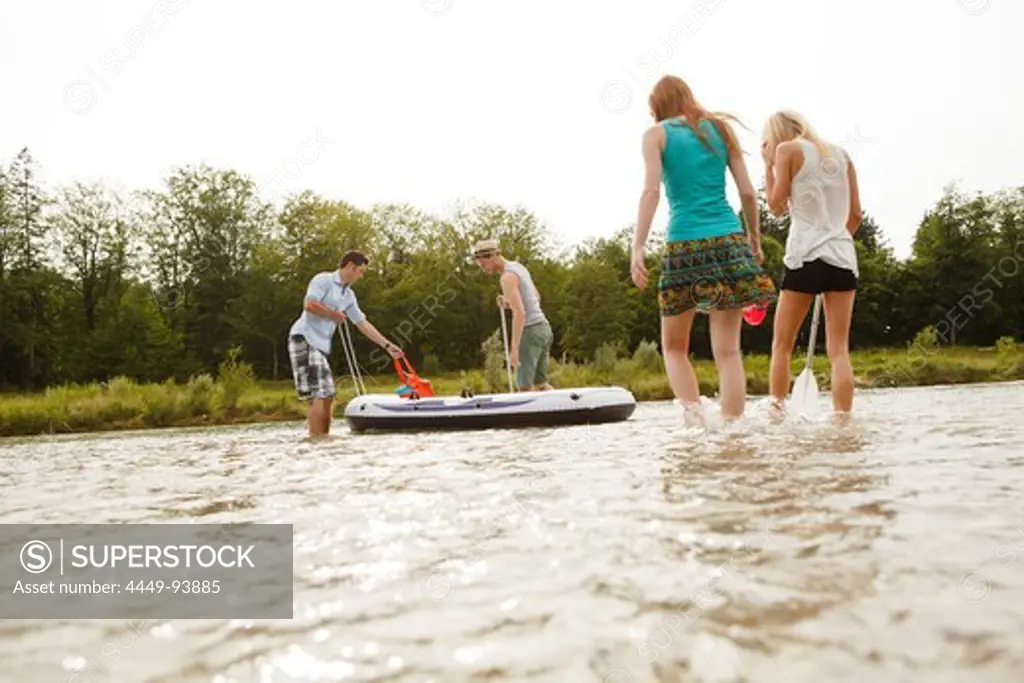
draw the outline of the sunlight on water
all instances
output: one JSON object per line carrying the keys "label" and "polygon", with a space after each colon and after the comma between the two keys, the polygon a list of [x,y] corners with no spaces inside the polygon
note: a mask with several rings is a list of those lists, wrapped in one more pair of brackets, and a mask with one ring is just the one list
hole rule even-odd
{"label": "sunlight on water", "polygon": [[817,416],[776,419],[763,397],[751,397],[744,418],[726,423],[709,400],[697,424],[672,402],[643,403],[627,423],[554,429],[496,430],[472,433],[350,435],[340,420],[328,440],[311,444],[298,424],[10,440],[0,447],[4,492],[1,522],[284,522],[296,524],[294,620],[152,621],[133,629],[119,621],[0,621],[5,669],[20,681],[438,681],[523,681],[634,683],[657,681],[1018,681],[1024,661],[1024,499],[1024,385],[1018,383],[857,393],[852,420],[836,422],[822,393]]}

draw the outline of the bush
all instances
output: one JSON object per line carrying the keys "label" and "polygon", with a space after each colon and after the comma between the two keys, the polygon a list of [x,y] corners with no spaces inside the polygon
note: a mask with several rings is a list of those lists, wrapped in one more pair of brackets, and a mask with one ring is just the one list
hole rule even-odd
{"label": "bush", "polygon": [[485,367],[484,374],[487,384],[487,391],[494,393],[508,392],[508,382],[505,358],[504,342],[502,338],[501,330],[498,329],[480,346],[485,355]]}
{"label": "bush", "polygon": [[633,362],[634,366],[637,371],[655,372],[664,372],[664,364],[655,342],[644,339],[639,344],[633,354]]}
{"label": "bush", "polygon": [[611,373],[615,368],[618,360],[623,354],[622,346],[620,342],[611,343],[605,342],[595,351],[594,362],[595,369],[600,373]]}
{"label": "bush", "polygon": [[489,385],[487,380],[483,373],[474,370],[472,371],[461,371],[459,377],[460,389],[469,389],[475,394],[489,392]]}
{"label": "bush", "polygon": [[1017,351],[1017,344],[1015,339],[1010,336],[1003,336],[998,339],[996,343],[997,355],[1001,358],[1007,358],[1016,355]]}
{"label": "bush", "polygon": [[221,405],[226,411],[231,412],[237,407],[239,400],[244,393],[255,386],[255,377],[251,364],[237,360],[242,348],[236,346],[229,350],[225,361],[220,364],[217,382],[221,393]]}
{"label": "bush", "polygon": [[159,427],[170,426],[179,415],[179,406],[180,390],[175,384],[173,379],[169,379],[161,385],[153,385],[142,388],[145,411],[143,418],[146,424]]}
{"label": "bush", "polygon": [[592,386],[597,383],[594,370],[592,366],[582,365],[570,361],[560,363],[556,372],[549,375],[550,380],[553,385],[559,388],[581,387]]}
{"label": "bush", "polygon": [[428,378],[431,376],[438,376],[441,372],[440,365],[437,356],[431,353],[429,353],[424,355],[421,369],[418,373]]}
{"label": "bush", "polygon": [[[921,330],[915,335],[912,346],[920,348],[926,351],[935,351],[938,347],[938,333],[934,326],[929,325]],[[912,347],[908,346],[908,350]]]}
{"label": "bush", "polygon": [[186,406],[190,415],[202,415],[210,413],[212,409],[213,398],[216,387],[214,379],[207,373],[203,373],[190,378],[186,386]]}
{"label": "bush", "polygon": [[117,376],[108,383],[106,390],[107,395],[113,400],[123,402],[132,402],[137,395],[138,387],[132,379],[124,376]]}
{"label": "bush", "polygon": [[997,367],[999,368],[1001,377],[1005,379],[1015,379],[1019,377],[1021,373],[1021,360],[1018,350],[1016,340],[1010,336],[1003,336],[998,339],[996,343],[997,357]]}
{"label": "bush", "polygon": [[140,399],[141,387],[131,379],[123,376],[117,376],[109,382],[104,391],[105,397],[103,412],[107,417],[106,419],[128,419],[144,411]]}

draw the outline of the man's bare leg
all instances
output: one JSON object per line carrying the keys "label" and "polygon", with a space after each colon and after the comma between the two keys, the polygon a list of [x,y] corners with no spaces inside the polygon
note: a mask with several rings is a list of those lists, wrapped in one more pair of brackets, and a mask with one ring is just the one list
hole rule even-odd
{"label": "man's bare leg", "polygon": [[310,437],[314,437],[320,435],[320,426],[321,422],[320,415],[320,404],[317,399],[313,399],[308,402],[307,414],[308,432]]}
{"label": "man's bare leg", "polygon": [[309,436],[320,436],[327,435],[329,431],[331,415],[331,405],[332,399],[326,398],[314,398],[311,403],[308,412]]}
{"label": "man's bare leg", "polygon": [[322,416],[323,422],[323,434],[329,435],[333,414],[333,399],[324,399],[324,404]]}

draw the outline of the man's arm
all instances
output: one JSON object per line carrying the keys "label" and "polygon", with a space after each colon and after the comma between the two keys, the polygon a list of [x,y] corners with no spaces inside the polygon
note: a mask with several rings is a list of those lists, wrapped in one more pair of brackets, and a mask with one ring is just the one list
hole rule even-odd
{"label": "man's arm", "polygon": [[318,274],[310,280],[305,296],[303,309],[317,316],[331,319],[339,323],[345,320],[345,313],[331,308],[322,303],[322,299],[327,295],[331,282],[331,276],[324,277],[323,274]]}
{"label": "man's arm", "polygon": [[401,349],[398,345],[394,344],[378,331],[368,320],[366,316],[361,310],[358,304],[358,301],[353,292],[352,302],[346,307],[346,312],[350,321],[357,327],[361,333],[375,343],[383,347],[391,356],[396,358],[404,355]]}
{"label": "man's arm", "polygon": [[500,282],[505,299],[513,314],[511,351],[518,351],[525,326],[525,308],[519,290],[519,278],[515,273],[507,272],[501,276]]}
{"label": "man's arm", "polygon": [[404,354],[398,345],[394,344],[378,331],[367,319],[363,320],[355,325],[363,335],[382,347],[394,357],[398,357]]}
{"label": "man's arm", "polygon": [[332,319],[339,323],[344,321],[347,318],[344,312],[333,309],[314,299],[307,299],[304,306],[305,310],[319,316]]}

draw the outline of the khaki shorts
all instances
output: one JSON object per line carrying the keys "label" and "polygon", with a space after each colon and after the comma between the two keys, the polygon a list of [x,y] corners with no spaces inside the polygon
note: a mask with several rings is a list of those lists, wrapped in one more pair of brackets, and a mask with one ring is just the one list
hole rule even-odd
{"label": "khaki shorts", "polygon": [[542,322],[525,327],[519,348],[519,365],[516,370],[516,381],[520,389],[524,390],[534,386],[541,386],[547,383],[547,369],[549,353],[553,342],[553,332],[549,322]]}

